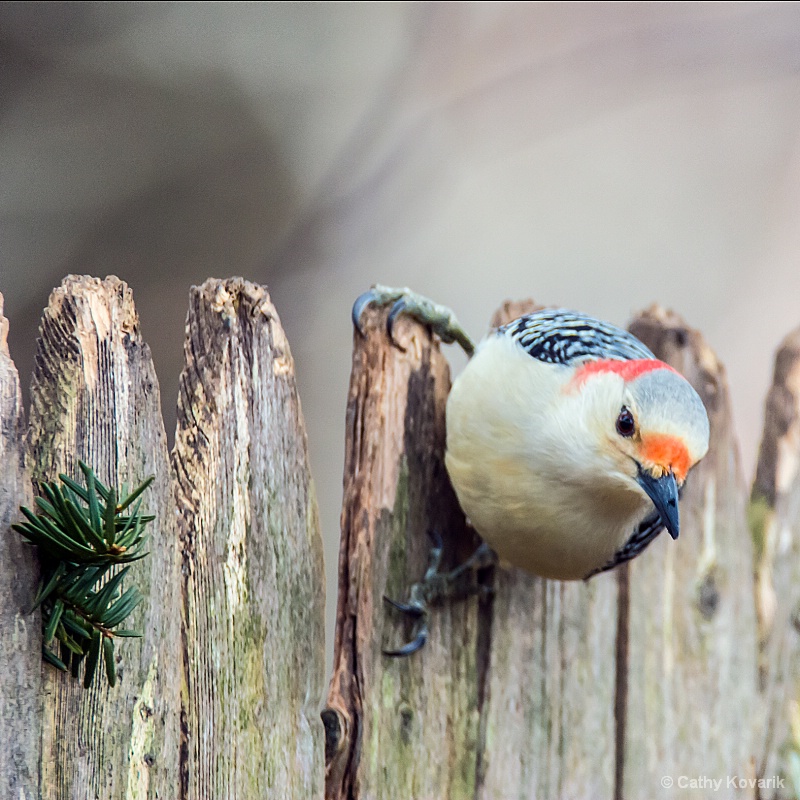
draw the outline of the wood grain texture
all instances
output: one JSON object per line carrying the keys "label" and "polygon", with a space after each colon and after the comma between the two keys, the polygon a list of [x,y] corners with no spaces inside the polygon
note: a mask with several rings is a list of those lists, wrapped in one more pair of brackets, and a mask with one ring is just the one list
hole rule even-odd
{"label": "wood grain texture", "polygon": [[324,745],[320,713],[324,676],[324,574],[315,496],[309,470],[306,437],[289,346],[265,288],[238,279],[209,281],[191,290],[185,349],[186,365],[181,376],[176,441],[172,457],[182,556],[182,643],[185,668],[182,704],[181,782],[170,795],[185,798],[321,798],[323,793]]}
{"label": "wood grain texture", "polygon": [[[493,606],[486,699],[482,710],[487,731],[482,759],[486,771],[480,796],[484,800],[545,797],[574,798],[611,797],[614,788],[616,743],[616,689],[615,656],[617,641],[617,582],[615,573],[600,574],[587,582],[559,582],[533,577],[517,569],[498,569]],[[491,319],[492,328],[542,307],[531,300],[505,302]]]}
{"label": "wood grain texture", "polygon": [[773,381],[766,400],[764,429],[750,505],[750,519],[756,554],[756,604],[759,638],[759,698],[763,713],[758,734],[757,769],[760,778],[782,775],[786,780],[785,791],[775,793],[776,798],[800,797],[800,643],[800,332],[799,328],[785,338],[776,354]]}
{"label": "wood grain texture", "polygon": [[23,519],[19,511],[19,505],[32,506],[31,478],[24,464],[25,427],[19,376],[7,347],[8,322],[3,315],[3,298],[0,293],[0,796],[22,800],[38,798],[41,742],[41,621],[39,612],[30,614],[39,577],[38,563],[34,551],[9,525]]}
{"label": "wood grain texture", "polygon": [[41,324],[31,396],[29,458],[34,481],[54,480],[60,471],[78,477],[78,458],[91,465],[105,484],[133,486],[152,473],[157,481],[145,495],[143,508],[157,516],[151,527],[150,556],[132,568],[132,577],[147,599],[131,616],[131,626],[145,632],[144,638],[124,640],[117,649],[119,684],[112,690],[99,675],[90,691],[64,673],[44,667],[41,796],[55,799],[172,797],[178,781],[179,637],[178,566],[170,472],[157,383],[148,346],[142,340],[130,289],[120,279],[68,276],[52,294]]}
{"label": "wood grain texture", "polygon": [[[736,776],[747,779],[755,776],[756,660],[756,627],[753,598],[753,555],[744,506],[745,491],[740,469],[724,369],[698,332],[688,327],[678,316],[654,306],[634,320],[629,329],[660,357],[683,374],[698,391],[708,410],[711,428],[709,455],[691,472],[681,502],[681,535],[676,543],[663,534],[629,567],[628,663],[621,665],[627,680],[627,729],[624,748],[624,797],[675,798],[680,776],[705,776],[714,779]],[[681,797],[707,798],[708,788],[681,788]],[[753,790],[726,788],[729,796],[753,796]],[[672,788],[662,784],[663,777],[676,781]]]}
{"label": "wood grain texture", "polygon": [[386,314],[370,310],[364,313],[365,337],[356,334],[346,421],[345,481],[334,670],[325,715],[328,755],[326,793],[328,798],[474,798],[478,757],[480,669],[475,645],[483,626],[477,598],[436,609],[432,617],[430,639],[421,653],[409,659],[388,659],[380,650],[406,642],[411,632],[400,615],[387,611],[382,595],[403,599],[409,583],[423,575],[428,557],[431,531],[443,535],[450,562],[469,553],[476,539],[469,531],[447,480],[443,463],[445,402],[449,388],[449,371],[445,360],[425,329],[404,318],[398,319],[394,334],[405,350],[392,346],[385,334]]}
{"label": "wood grain texture", "polygon": [[[477,542],[458,507],[444,469],[445,405],[450,382],[446,362],[424,328],[401,318],[394,329],[404,351],[392,346],[385,334],[385,313],[371,310],[364,314],[365,338],[356,334],[347,418],[345,481],[334,670],[325,717],[328,735],[327,798],[453,798],[609,797],[614,778],[614,665],[617,589],[613,577],[602,576],[586,585],[561,585],[497,567],[480,577],[495,590],[489,595],[434,608],[430,621],[431,636],[423,651],[407,659],[388,659],[380,648],[397,645],[410,635],[406,625],[380,601],[383,594],[399,598],[424,571],[431,529],[443,533],[452,564],[464,559]],[[503,322],[502,315],[521,306],[506,306],[492,324]]]}

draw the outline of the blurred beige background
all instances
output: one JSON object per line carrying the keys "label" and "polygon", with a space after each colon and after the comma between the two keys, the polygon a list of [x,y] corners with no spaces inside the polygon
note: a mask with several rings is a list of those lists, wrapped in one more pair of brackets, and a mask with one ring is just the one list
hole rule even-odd
{"label": "blurred beige background", "polygon": [[7,2],[0,6],[0,285],[5,295],[12,353],[24,376],[30,372],[37,321],[51,288],[68,272],[118,275],[130,283],[158,369],[168,431],[172,433],[188,286],[210,276],[240,275],[269,285],[292,344],[308,426],[326,545],[330,622],[333,616],[345,401],[350,359],[350,303],[371,282],[408,285],[454,307],[468,329],[479,335],[501,299],[525,296],[586,311],[621,324],[654,299],[674,308],[705,333],[728,367],[746,472],[751,473],[774,347],[800,320],[800,8],[797,3],[72,3]]}

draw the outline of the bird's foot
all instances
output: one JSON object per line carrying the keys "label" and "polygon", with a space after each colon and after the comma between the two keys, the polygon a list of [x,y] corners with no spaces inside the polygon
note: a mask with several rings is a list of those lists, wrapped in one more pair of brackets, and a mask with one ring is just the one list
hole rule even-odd
{"label": "bird's foot", "polygon": [[384,595],[384,600],[394,608],[408,616],[414,623],[414,634],[411,640],[397,649],[384,649],[383,653],[388,656],[401,657],[412,655],[424,646],[428,637],[428,615],[430,606],[440,604],[447,598],[464,598],[471,595],[491,591],[488,587],[476,584],[469,580],[476,570],[496,563],[496,556],[486,543],[482,543],[466,561],[449,572],[443,573],[439,571],[443,549],[441,537],[437,534],[432,534],[433,542],[428,567],[422,581],[414,584],[410,588],[408,601],[402,604]]}
{"label": "bird's foot", "polygon": [[355,327],[362,335],[361,317],[365,308],[371,305],[382,307],[392,305],[387,321],[387,331],[391,340],[399,349],[403,349],[393,337],[393,328],[397,317],[402,313],[429,327],[446,344],[456,343],[460,345],[469,358],[474,354],[475,344],[459,323],[452,310],[406,288],[393,288],[376,284],[372,288],[357,298],[352,309],[352,319]]}

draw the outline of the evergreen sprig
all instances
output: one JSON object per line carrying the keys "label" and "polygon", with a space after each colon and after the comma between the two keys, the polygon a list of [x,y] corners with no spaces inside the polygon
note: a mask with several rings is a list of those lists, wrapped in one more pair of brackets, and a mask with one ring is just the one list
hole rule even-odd
{"label": "evergreen sprig", "polygon": [[[91,685],[102,655],[108,682],[113,687],[117,681],[114,654],[114,638],[142,636],[141,632],[117,628],[144,599],[137,587],[122,585],[130,565],[110,574],[114,568],[144,558],[143,548],[147,540],[144,528],[155,517],[140,513],[141,495],[155,479],[150,477],[128,495],[124,486],[119,498],[116,490],[103,485],[89,466],[79,461],[85,480],[85,487],[63,474],[58,475],[62,485],[44,482],[41,487],[45,497],[37,497],[38,515],[26,507],[20,507],[27,521],[11,526],[39,549],[42,576],[33,609],[41,606],[44,633],[43,656],[46,661],[78,678],[85,659],[84,688]],[[55,639],[60,643],[60,658],[50,649]]]}

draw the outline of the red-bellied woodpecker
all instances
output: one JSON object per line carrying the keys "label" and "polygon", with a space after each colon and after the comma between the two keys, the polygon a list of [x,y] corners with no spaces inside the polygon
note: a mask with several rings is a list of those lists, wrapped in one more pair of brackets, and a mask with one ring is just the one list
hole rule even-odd
{"label": "red-bellied woodpecker", "polygon": [[[493,331],[481,342],[452,388],[447,405],[446,467],[460,503],[475,529],[502,560],[540,576],[563,580],[584,579],[636,557],[666,527],[674,539],[679,533],[678,491],[691,468],[708,450],[709,422],[701,398],[686,380],[627,331],[572,311],[547,309],[523,316]],[[377,287],[357,300],[352,313],[357,324],[366,303],[393,304],[389,326],[401,311],[427,323],[446,341],[459,341],[471,355],[471,343],[449,310],[407,291]],[[418,583],[405,609],[426,603],[426,586]]]}
{"label": "red-bellied woodpecker", "polygon": [[565,580],[584,578],[636,556],[665,525],[675,539],[679,533],[678,491],[691,467],[707,453],[709,433],[708,417],[700,397],[683,377],[656,357],[630,333],[581,314],[560,310],[543,310],[520,318],[498,329],[483,341],[452,388],[447,407],[447,469],[460,502],[476,530],[504,560],[540,576]]}

